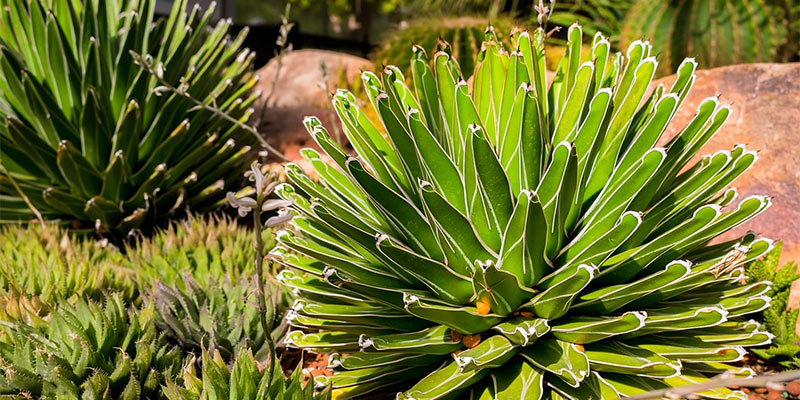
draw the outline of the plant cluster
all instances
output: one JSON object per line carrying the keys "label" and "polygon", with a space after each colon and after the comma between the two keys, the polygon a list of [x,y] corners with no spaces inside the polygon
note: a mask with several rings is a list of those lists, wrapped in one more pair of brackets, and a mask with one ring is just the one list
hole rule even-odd
{"label": "plant cluster", "polygon": [[[187,0],[175,1],[168,18],[154,19],[155,0],[33,0],[1,0],[0,5],[0,185],[2,220],[59,219],[78,221],[80,226],[122,237],[134,229],[152,226],[166,217],[187,209],[201,211],[218,206],[228,186],[238,182],[251,157],[249,145],[255,138],[233,121],[247,122],[259,93],[250,91],[257,82],[251,68],[253,53],[241,47],[247,30],[230,39],[231,21],[210,24],[214,9],[187,8]],[[134,64],[137,55],[156,68],[156,77]],[[186,96],[221,110],[219,114],[198,106]],[[178,92],[167,91],[161,81],[178,88]]]}
{"label": "plant cluster", "polygon": [[[313,117],[306,121],[307,128],[332,164],[310,148],[302,153],[320,181],[312,180],[294,163],[284,168],[289,182],[276,188],[278,195],[292,203],[293,229],[278,233],[281,246],[273,252],[286,267],[278,280],[299,294],[290,316],[289,345],[329,352],[334,375],[316,382],[333,386],[335,396],[349,398],[375,393],[397,393],[397,399],[482,398],[623,398],[653,389],[701,382],[720,372],[745,376],[753,371],[730,364],[742,359],[745,347],[768,343],[773,336],[745,317],[769,306],[769,281],[740,285],[743,264],[767,252],[772,242],[750,234],[712,246],[710,240],[762,213],[771,203],[767,196],[749,196],[727,210],[737,196],[736,189],[724,189],[756,161],[756,153],[739,146],[690,161],[728,118],[731,109],[712,97],[702,102],[692,120],[663,148],[655,145],[693,85],[696,62],[683,61],[673,86],[649,89],[658,65],[650,43],[633,42],[625,55],[612,53],[609,41],[598,33],[592,40],[591,59],[581,58],[582,30],[576,25],[569,28],[566,52],[549,86],[545,77],[544,30],[512,32],[509,51],[491,30],[482,45],[470,87],[452,55],[438,51],[430,62],[423,48],[415,46],[411,63],[414,87],[409,87],[400,69],[388,66],[381,74],[363,73],[364,85],[387,135],[371,124],[346,90],[335,94],[334,106],[357,157],[348,155]],[[700,393],[711,398],[741,398],[745,394],[723,387]]]}
{"label": "plant cluster", "polygon": [[761,319],[765,326],[775,337],[769,347],[752,350],[759,356],[769,360],[775,361],[787,368],[796,369],[800,368],[800,337],[798,333],[797,321],[800,309],[787,310],[792,283],[800,278],[796,262],[789,262],[783,265],[779,265],[782,243],[778,243],[766,256],[747,265],[745,271],[750,281],[771,281],[772,285],[767,294],[772,298],[771,306],[762,312]]}
{"label": "plant cluster", "polygon": [[[284,384],[282,372],[266,378],[267,365],[280,368],[277,362],[267,363],[270,356],[252,275],[256,239],[252,231],[225,217],[192,217],[156,232],[152,238],[143,238],[121,252],[117,247],[83,237],[56,225],[5,226],[0,233],[0,263],[3,273],[0,279],[0,375],[34,380],[11,380],[0,385],[0,394],[18,398],[30,395],[46,398],[151,398],[192,399],[216,393],[230,393],[233,399],[243,392],[257,395],[247,387],[267,385],[271,393],[267,398],[258,393],[257,399],[309,399],[314,385],[302,385],[305,379],[298,371]],[[289,295],[267,279],[266,296],[273,342],[280,340],[287,329],[282,317],[290,303]],[[151,364],[152,376],[124,372],[131,368],[146,368],[136,358],[141,346],[145,343],[152,354],[177,352],[177,356],[170,355],[169,364]],[[80,353],[74,344],[77,334],[90,336],[88,360],[74,360]],[[267,251],[274,246],[271,230],[264,230],[262,244]],[[69,362],[58,375],[44,373],[63,359]],[[42,358],[39,354],[46,349],[57,349],[55,355]],[[204,352],[214,356],[206,361],[200,357]],[[107,382],[99,376],[115,377]],[[19,382],[33,382],[30,388]]]}

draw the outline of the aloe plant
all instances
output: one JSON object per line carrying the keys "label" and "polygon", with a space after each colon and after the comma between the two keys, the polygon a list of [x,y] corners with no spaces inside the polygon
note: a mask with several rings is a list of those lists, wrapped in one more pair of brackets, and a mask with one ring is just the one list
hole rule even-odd
{"label": "aloe plant", "polygon": [[116,292],[127,302],[133,301],[138,297],[137,270],[126,265],[124,255],[115,247],[104,241],[97,241],[77,235],[59,226],[31,224],[27,226],[10,224],[0,227],[0,295],[16,299],[20,295],[48,304],[67,299],[73,300],[79,298],[101,300],[109,290]]}
{"label": "aloe plant", "polygon": [[[277,279],[300,295],[289,317],[288,345],[329,352],[334,376],[318,379],[318,384],[331,384],[338,399],[373,393],[397,393],[397,399],[482,398],[492,399],[615,398],[704,380],[723,371],[738,375],[753,372],[728,364],[743,358],[745,346],[768,343],[772,336],[742,317],[768,307],[768,281],[740,285],[741,265],[769,250],[770,242],[751,233],[732,241],[708,244],[714,237],[753,218],[771,204],[767,196],[751,196],[726,209],[736,197],[736,189],[723,190],[756,161],[756,153],[739,146],[690,161],[727,119],[731,110],[712,97],[702,102],[692,120],[664,147],[654,147],[694,82],[695,63],[688,59],[680,67],[675,85],[648,90],[658,64],[648,43],[633,42],[625,55],[611,53],[609,41],[600,34],[593,38],[592,60],[580,59],[581,27],[570,26],[567,50],[549,88],[545,83],[543,30],[513,32],[510,52],[492,35],[483,43],[470,89],[452,56],[437,52],[430,67],[425,51],[415,46],[412,60],[413,90],[398,68],[387,67],[380,76],[366,71],[362,78],[388,136],[371,125],[348,92],[338,91],[333,102],[356,156],[349,156],[313,117],[305,125],[332,163],[310,148],[301,152],[319,180],[312,180],[294,163],[284,167],[289,182],[275,191],[293,204],[293,229],[278,233],[279,247],[272,252],[287,267]],[[744,394],[723,388],[702,393],[711,397],[740,397]]]}
{"label": "aloe plant", "polygon": [[783,62],[796,58],[800,45],[800,4],[790,0],[726,0],[722,1],[702,0],[693,1],[675,0],[654,3],[645,1],[634,2],[622,23],[622,43],[626,45],[634,40],[647,39],[663,52],[660,74],[670,73],[686,57],[695,57],[699,64],[706,68],[742,63],[765,62]]}
{"label": "aloe plant", "polygon": [[773,300],[769,308],[765,309],[758,319],[763,321],[768,330],[776,336],[770,346],[752,350],[760,357],[776,362],[789,369],[800,369],[800,336],[797,332],[797,321],[800,310],[787,308],[792,290],[792,284],[800,278],[797,263],[790,261],[780,266],[779,262],[783,243],[779,242],[770,252],[763,257],[748,264],[745,269],[747,276],[750,281],[768,280],[774,282],[768,294]]}
{"label": "aloe plant", "polygon": [[[137,271],[140,286],[145,289],[153,287],[160,283],[182,287],[184,276],[188,274],[195,280],[203,284],[224,279],[238,280],[253,273],[253,260],[256,256],[254,234],[252,230],[239,224],[236,220],[225,216],[206,216],[190,215],[187,219],[170,223],[166,228],[157,230],[150,238],[143,238],[134,244],[126,247],[124,265]],[[274,231],[269,229],[262,232],[262,240],[265,249],[270,250],[275,244]]]}
{"label": "aloe plant", "polygon": [[[167,19],[154,19],[155,0],[72,1],[68,0],[0,0],[0,182],[2,220],[28,220],[37,217],[35,209],[44,217],[83,222],[80,226],[123,235],[136,228],[146,227],[187,208],[202,211],[219,205],[227,187],[239,181],[241,172],[249,164],[249,145],[255,138],[232,121],[246,122],[258,94],[251,91],[257,80],[252,71],[253,52],[240,48],[247,30],[232,39],[228,35],[232,22],[226,20],[212,26],[213,7],[203,11],[198,6],[188,11],[186,0],[176,0]],[[141,56],[158,71],[156,77],[134,64],[134,53]],[[199,107],[185,95],[222,111],[230,117]],[[178,88],[178,92],[167,91],[158,79]]]}
{"label": "aloe plant", "polygon": [[[260,325],[260,312],[257,305],[254,280],[243,278],[235,282],[229,279],[204,281],[203,286],[187,275],[182,288],[166,286],[160,283],[153,292],[152,297],[159,315],[158,326],[186,350],[198,353],[204,349],[217,353],[226,360],[233,360],[237,355],[236,351],[244,345],[255,354],[256,359],[262,362],[267,359],[267,337]],[[267,307],[272,321],[272,341],[279,341],[288,328],[281,320],[287,304],[282,292],[282,288],[272,284],[266,294],[271,307]]]}
{"label": "aloe plant", "polygon": [[60,304],[58,309],[51,313],[45,327],[35,327],[22,323],[3,323],[0,344],[0,394],[21,398],[104,399],[110,398],[121,399],[157,398],[166,377],[174,379],[180,371],[182,359],[178,349],[168,345],[155,329],[155,310],[151,307],[136,311],[128,310],[119,295],[109,295],[104,305],[79,299],[75,305]]}
{"label": "aloe plant", "polygon": [[197,400],[213,398],[217,399],[246,400],[291,400],[330,399],[330,392],[315,396],[313,385],[305,383],[300,366],[285,380],[279,363],[275,363],[271,382],[266,369],[259,366],[251,351],[245,347],[239,347],[237,355],[230,368],[219,352],[203,351],[199,377],[195,365],[197,361],[193,358],[188,360],[184,367],[182,375],[183,384],[181,385],[169,380],[163,390],[167,400]]}

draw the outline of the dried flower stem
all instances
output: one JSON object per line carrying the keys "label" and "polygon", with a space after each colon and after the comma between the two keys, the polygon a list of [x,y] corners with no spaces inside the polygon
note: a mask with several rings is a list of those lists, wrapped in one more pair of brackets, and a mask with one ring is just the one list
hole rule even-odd
{"label": "dried flower stem", "polygon": [[282,67],[283,56],[292,50],[292,49],[288,41],[288,36],[294,24],[289,22],[289,18],[291,9],[291,3],[287,3],[284,13],[281,17],[281,25],[279,29],[279,34],[276,40],[276,44],[278,47],[274,54],[276,62],[276,69],[274,73],[269,91],[264,98],[259,116],[259,120],[263,120],[267,110],[269,102],[274,94],[275,90],[280,74]]}

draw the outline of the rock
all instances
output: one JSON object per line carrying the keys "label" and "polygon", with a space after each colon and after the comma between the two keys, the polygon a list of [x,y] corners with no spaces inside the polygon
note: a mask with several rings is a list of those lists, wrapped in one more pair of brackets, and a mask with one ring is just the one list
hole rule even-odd
{"label": "rock", "polygon": [[789,296],[787,300],[786,310],[791,311],[796,309],[800,309],[800,279],[796,279],[798,280],[793,281],[790,288],[790,292]]}
{"label": "rock", "polygon": [[792,381],[786,384],[786,391],[791,395],[796,396],[800,395],[800,382],[796,381]]}
{"label": "rock", "polygon": [[[334,91],[341,86],[360,80],[360,71],[365,70],[372,70],[373,66],[369,60],[348,54],[324,50],[310,49],[303,49],[290,52],[282,57],[279,75],[275,79],[275,73],[278,61],[274,58],[258,71],[260,79],[257,89],[260,89],[265,97],[270,93],[274,81],[276,82],[274,91],[268,102],[268,107],[291,108],[301,108],[308,107],[325,108],[329,105],[328,97],[321,85],[323,78],[321,64],[325,63],[328,76],[328,91]],[[262,104],[256,104],[257,109]]]}
{"label": "rock", "polygon": [[[745,64],[698,71],[695,84],[661,141],[662,145],[682,129],[695,113],[700,102],[707,97],[719,95],[721,104],[732,104],[732,113],[724,127],[700,150],[699,155],[709,154],[721,149],[731,149],[735,143],[745,144],[747,148],[759,150],[759,161],[733,184],[739,191],[739,200],[754,194],[764,194],[772,197],[772,206],[760,216],[722,236],[723,240],[739,236],[750,230],[756,231],[763,236],[784,241],[781,262],[800,260],[800,195],[800,169],[797,162],[800,158],[800,148],[797,144],[800,137],[800,63],[782,64]],[[668,88],[675,79],[675,75],[657,80]]]}

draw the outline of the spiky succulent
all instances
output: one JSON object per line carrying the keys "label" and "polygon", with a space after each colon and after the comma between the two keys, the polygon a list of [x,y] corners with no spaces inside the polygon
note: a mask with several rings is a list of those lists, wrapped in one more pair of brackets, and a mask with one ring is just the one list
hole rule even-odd
{"label": "spiky succulent", "polygon": [[[189,274],[197,281],[203,283],[225,279],[237,280],[252,273],[255,254],[255,237],[252,230],[240,225],[236,220],[223,216],[213,216],[205,217],[191,215],[184,220],[172,222],[167,228],[158,230],[149,238],[145,238],[126,248],[125,265],[138,271],[141,286],[145,288],[156,286],[159,282],[168,285],[182,285],[184,275]],[[265,249],[270,249],[275,245],[274,232],[271,228],[261,233]]]}
{"label": "spiky succulent", "polygon": [[[300,295],[289,321],[297,329],[285,339],[290,345],[329,352],[334,374],[329,380],[338,396],[347,398],[375,392],[399,392],[397,399],[475,398],[514,399],[566,398],[579,399],[615,398],[667,386],[680,386],[729,369],[744,374],[749,372],[724,364],[741,359],[744,346],[766,343],[772,336],[741,317],[767,307],[769,282],[740,285],[740,264],[764,253],[772,244],[750,233],[733,241],[709,244],[714,237],[752,218],[770,205],[767,196],[751,196],[728,210],[737,190],[723,190],[756,160],[756,153],[739,146],[690,161],[727,118],[731,109],[712,97],[702,102],[695,116],[665,147],[654,147],[694,82],[695,63],[689,59],[680,66],[674,86],[649,89],[657,64],[647,43],[633,42],[625,56],[611,53],[607,39],[595,35],[591,60],[580,59],[581,27],[570,27],[568,49],[549,88],[544,77],[543,30],[513,32],[510,54],[490,35],[479,56],[471,90],[450,54],[436,53],[431,68],[423,50],[416,46],[412,61],[414,89],[408,88],[399,69],[388,67],[380,77],[368,72],[362,76],[387,136],[368,122],[346,91],[335,94],[334,106],[357,156],[350,156],[334,143],[316,119],[307,119],[307,128],[333,163],[328,164],[312,149],[302,151],[320,180],[315,183],[294,164],[285,166],[289,182],[275,191],[294,204],[294,229],[278,233],[282,247],[274,251],[288,268],[278,279]],[[744,396],[725,388],[703,393],[718,398]]]}
{"label": "spiky succulent", "polygon": [[627,44],[635,40],[646,39],[664,52],[660,73],[667,74],[679,65],[685,57],[695,57],[702,67],[715,67],[733,64],[759,62],[783,62],[796,58],[800,45],[800,4],[792,0],[673,0],[657,2],[638,1],[633,3],[622,24],[622,43]]}
{"label": "spiky succulent", "polygon": [[127,310],[119,295],[110,295],[104,305],[79,299],[75,305],[60,304],[58,309],[52,312],[45,327],[35,327],[22,323],[4,323],[0,330],[0,395],[19,395],[15,398],[72,399],[123,399],[156,398],[166,377],[175,378],[181,367],[181,355],[177,348],[166,345],[162,336],[155,331],[155,310],[151,307],[139,311]]}
{"label": "spiky succulent", "polygon": [[10,224],[0,227],[0,295],[9,295],[15,297],[20,294],[31,299],[39,298],[45,303],[51,303],[64,299],[84,298],[98,300],[102,299],[107,291],[112,290],[118,293],[124,301],[133,301],[138,294],[136,278],[137,270],[125,265],[124,257],[117,248],[102,241],[96,241],[75,234],[55,225],[42,226],[35,224],[24,226]]}
{"label": "spiky succulent", "polygon": [[[81,1],[59,0],[0,0],[0,164],[1,220],[30,220],[36,216],[22,195],[45,217],[82,221],[84,227],[125,234],[135,228],[151,224],[184,209],[203,210],[219,204],[226,186],[239,181],[241,171],[248,166],[248,145],[254,138],[221,115],[196,106],[184,93],[245,122],[258,94],[249,92],[256,82],[251,68],[253,53],[241,48],[246,29],[233,40],[227,36],[232,22],[225,20],[211,27],[213,8],[187,10],[187,0],[175,1],[168,19],[154,19],[155,0],[99,0]],[[182,93],[166,90],[152,74],[136,65],[132,53],[139,54],[156,69],[156,74]]]}
{"label": "spiky succulent", "polygon": [[168,379],[163,391],[168,400],[228,399],[245,400],[307,400],[314,399],[323,400],[331,398],[329,393],[315,396],[313,385],[305,382],[299,365],[288,379],[284,379],[283,372],[279,364],[275,362],[271,383],[268,371],[269,366],[261,368],[249,349],[243,347],[236,351],[238,355],[229,368],[224,359],[218,352],[203,351],[201,362],[201,372],[199,377],[195,367],[196,361],[193,357],[185,364],[182,376],[182,386]]}
{"label": "spiky succulent", "polygon": [[[158,323],[160,328],[177,341],[184,350],[198,352],[203,349],[219,353],[226,361],[234,358],[236,350],[244,344],[255,353],[257,359],[262,361],[267,359],[266,336],[260,325],[260,313],[258,309],[254,280],[243,278],[235,282],[229,279],[208,281],[202,286],[188,275],[184,280],[182,289],[159,284],[153,293],[152,297],[159,315]],[[268,305],[268,317],[273,320],[273,340],[279,340],[286,331],[286,325],[281,323],[281,316],[286,307],[280,288],[274,285],[267,289]]]}

